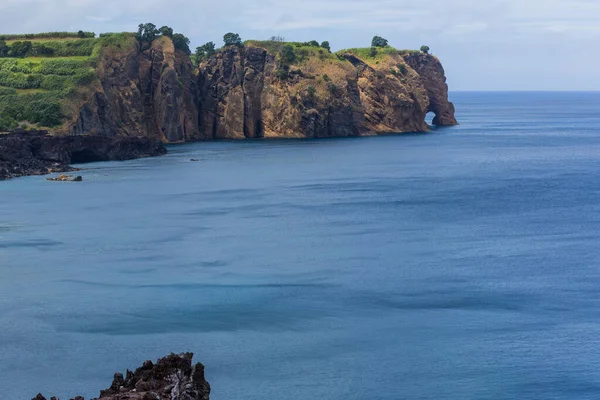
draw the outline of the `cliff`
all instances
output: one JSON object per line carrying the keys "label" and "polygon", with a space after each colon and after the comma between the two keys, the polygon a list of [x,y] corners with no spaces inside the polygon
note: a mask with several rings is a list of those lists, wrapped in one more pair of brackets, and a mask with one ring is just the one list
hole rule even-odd
{"label": "cliff", "polygon": [[[177,355],[172,354],[161,359],[155,364],[151,361],[147,361],[134,372],[127,370],[126,374],[116,373],[113,382],[109,388],[100,392],[100,397],[96,400],[209,400],[210,390],[210,384],[205,380],[204,367],[200,362],[192,366],[193,353],[185,353]],[[47,400],[42,394],[39,394],[31,400]],[[82,396],[71,400],[85,400]],[[50,400],[59,400],[55,396]]]}
{"label": "cliff", "polygon": [[441,126],[456,125],[453,105],[448,100],[448,88],[442,65],[436,57],[416,52],[404,52],[388,49],[378,56],[365,56],[358,51],[349,51],[332,54],[318,48],[302,47],[294,49],[294,56],[284,55],[293,62],[282,61],[283,46],[269,42],[251,42],[242,47],[228,47],[219,52],[200,66],[198,79],[200,134],[203,139],[290,138],[337,137],[406,132],[424,132],[429,130],[424,118],[431,110],[436,116],[432,124]]}
{"label": "cliff", "polygon": [[448,88],[443,67],[436,57],[416,51],[400,51],[389,47],[370,49],[351,49],[334,53],[309,43],[282,43],[271,41],[250,41],[241,46],[225,46],[195,68],[186,52],[177,49],[170,37],[160,36],[150,42],[139,42],[133,33],[102,35],[98,38],[34,39],[26,58],[0,57],[0,128],[44,129],[58,136],[90,135],[116,137],[144,137],[169,143],[216,139],[341,137],[406,132],[425,132],[430,128],[425,120],[427,113],[434,112],[433,125],[444,126],[456,124],[453,105],[448,100]]}
{"label": "cliff", "polygon": [[88,134],[115,136],[136,136],[141,135],[171,143],[198,140],[198,125],[197,100],[195,77],[191,62],[186,54],[175,50],[173,43],[169,38],[164,37],[154,40],[151,46],[143,46],[131,35],[124,45],[104,47],[96,69],[99,80],[89,100],[82,105],[75,119],[66,130],[75,135]]}

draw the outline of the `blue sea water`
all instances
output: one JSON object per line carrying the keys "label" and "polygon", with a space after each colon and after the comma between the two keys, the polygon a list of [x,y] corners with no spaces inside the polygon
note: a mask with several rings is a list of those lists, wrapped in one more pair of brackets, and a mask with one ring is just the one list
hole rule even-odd
{"label": "blue sea water", "polygon": [[91,397],[110,385],[113,373],[172,352],[192,351],[206,366],[214,400],[318,399],[600,399],[600,93],[452,93],[461,126],[420,134],[334,140],[219,142],[172,146],[167,157],[86,165],[81,184],[47,182],[40,176],[0,182],[0,391],[3,400],[26,400],[37,394]]}

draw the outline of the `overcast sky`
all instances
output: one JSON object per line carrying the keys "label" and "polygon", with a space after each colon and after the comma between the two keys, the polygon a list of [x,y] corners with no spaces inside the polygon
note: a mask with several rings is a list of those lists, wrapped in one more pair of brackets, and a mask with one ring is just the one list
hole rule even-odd
{"label": "overcast sky", "polygon": [[112,31],[134,31],[140,22],[152,22],[159,26],[168,25],[190,37],[193,47],[212,40],[221,46],[223,34],[229,31],[237,32],[245,39],[264,39],[277,34],[294,41],[329,40],[334,50],[350,47],[366,47],[374,34],[384,36],[397,48],[418,48],[423,44],[429,45],[433,53],[440,57],[446,69],[451,90],[600,90],[600,0],[384,0],[228,0],[222,1],[182,0],[0,0],[0,32],[11,33],[88,29],[97,33]]}

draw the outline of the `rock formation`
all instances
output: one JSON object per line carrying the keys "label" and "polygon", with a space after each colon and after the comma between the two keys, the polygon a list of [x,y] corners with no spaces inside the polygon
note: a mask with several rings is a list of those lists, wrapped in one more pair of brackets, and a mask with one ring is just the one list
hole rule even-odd
{"label": "rock formation", "polygon": [[448,89],[443,69],[438,59],[431,55],[409,52],[390,53],[376,62],[367,62],[353,54],[308,56],[309,59],[292,66],[287,77],[282,79],[282,62],[277,55],[256,44],[243,47],[227,47],[201,65],[198,80],[200,131],[202,139],[235,139],[269,137],[274,138],[301,137],[305,138],[354,136],[404,132],[423,132],[429,129],[424,119],[429,111],[436,113],[435,126],[456,125],[453,105],[448,100]]}
{"label": "rock formation", "polygon": [[0,180],[27,175],[41,175],[56,172],[65,172],[73,170],[68,164],[98,161],[125,160],[165,154],[166,150],[161,141],[142,137],[115,137],[86,135],[78,136],[54,136],[42,131],[43,132],[22,132],[0,135]]}
{"label": "rock formation", "polygon": [[429,129],[424,119],[428,112],[436,113],[433,125],[455,125],[454,106],[448,100],[448,89],[442,65],[436,57],[418,52],[392,51],[377,59],[365,59],[351,53],[335,55],[322,50],[301,56],[295,63],[284,63],[279,52],[263,42],[251,42],[242,47],[231,46],[223,48],[206,61],[195,71],[188,56],[175,49],[170,39],[163,37],[143,46],[132,38],[128,46],[104,48],[96,71],[100,79],[88,101],[84,103],[65,133],[117,136],[136,136],[140,134],[169,143],[217,139],[341,137],[404,132],[423,132]]}
{"label": "rock formation", "polygon": [[137,136],[142,135],[172,143],[198,140],[198,126],[196,85],[194,72],[190,59],[183,53],[175,50],[173,43],[170,39],[163,37],[154,41],[151,46],[143,46],[132,38],[127,47],[110,47],[104,48],[96,70],[100,80],[89,101],[83,104],[68,133],[77,135],[84,134],[115,136]]}
{"label": "rock formation", "polygon": [[[94,400],[209,400],[210,390],[210,384],[205,380],[204,367],[200,362],[192,366],[193,353],[186,353],[177,355],[173,354],[161,359],[155,364],[151,361],[147,361],[134,372],[127,370],[126,374],[116,373],[113,382],[109,388],[100,392],[100,397]],[[43,395],[39,394],[31,400],[47,400]],[[82,396],[70,400],[85,400]],[[59,400],[55,396],[49,400]]]}

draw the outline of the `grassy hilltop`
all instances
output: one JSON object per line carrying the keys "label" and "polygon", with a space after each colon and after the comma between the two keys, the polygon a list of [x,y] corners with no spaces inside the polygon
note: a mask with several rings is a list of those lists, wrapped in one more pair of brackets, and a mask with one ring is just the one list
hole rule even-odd
{"label": "grassy hilltop", "polygon": [[95,69],[103,47],[132,43],[136,40],[133,34],[118,34],[102,35],[97,39],[93,33],[81,32],[77,33],[57,32],[51,33],[16,35],[0,35],[0,131],[17,128],[45,128],[60,126],[67,117],[73,114],[87,97],[98,82],[98,78]]}

